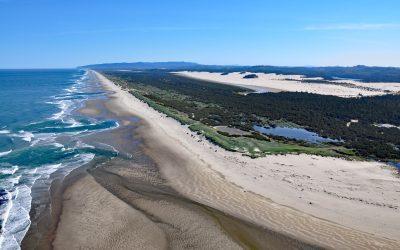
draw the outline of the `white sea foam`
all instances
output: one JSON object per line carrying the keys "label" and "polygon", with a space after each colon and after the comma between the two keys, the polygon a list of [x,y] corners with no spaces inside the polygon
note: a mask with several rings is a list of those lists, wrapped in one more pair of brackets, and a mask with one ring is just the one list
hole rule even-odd
{"label": "white sea foam", "polygon": [[52,164],[44,166],[40,168],[41,176],[41,178],[45,178],[48,179],[52,173],[53,173],[63,165],[60,163],[57,164]]}
{"label": "white sea foam", "polygon": [[21,130],[20,129],[19,134],[15,135],[16,136],[22,138],[22,140],[29,142],[31,142],[34,137],[33,133],[27,131]]}
{"label": "white sea foam", "polygon": [[[1,206],[0,209],[0,218],[2,222],[1,225],[2,232],[5,232],[0,234],[0,249],[7,249],[6,247],[11,247],[16,245],[12,244],[6,244],[5,239],[6,241],[6,237],[5,226],[11,210],[13,203],[12,198],[12,194],[6,190],[3,190],[7,193],[1,197],[3,201],[4,200],[7,200],[8,202]],[[17,248],[13,248],[15,249],[19,249],[19,245],[18,244]],[[8,248],[8,249],[12,249],[12,248]]]}
{"label": "white sea foam", "polygon": [[0,174],[7,175],[13,175],[19,168],[19,167],[15,165],[16,166],[6,167],[1,167],[0,170]]}
{"label": "white sea foam", "polygon": [[77,127],[82,125],[83,124],[79,122],[72,118],[68,118],[70,119],[66,120],[66,122],[72,125],[68,126],[68,127],[72,128],[70,127]]}
{"label": "white sea foam", "polygon": [[[20,249],[20,244],[29,227],[30,223],[29,213],[31,206],[32,199],[31,194],[31,188],[35,182],[39,181],[50,187],[51,181],[51,175],[58,170],[63,174],[67,174],[74,169],[90,162],[96,155],[92,153],[87,153],[83,154],[77,154],[71,158],[65,159],[58,163],[39,166],[31,169],[30,166],[20,166],[4,165],[0,166],[0,173],[10,175],[1,181],[0,187],[5,189],[5,195],[7,200],[0,209],[0,213],[3,223],[0,238],[0,249]],[[87,98],[79,98],[84,96],[89,89],[86,80],[89,73],[86,72],[80,79],[75,79],[73,85],[69,88],[65,89],[61,95],[55,96],[47,103],[58,106],[59,110],[48,119],[54,120],[62,120],[69,127],[75,127],[83,125],[71,116],[71,111],[77,108],[85,102]],[[34,133],[27,131],[21,130],[16,133],[11,132],[4,127],[1,127],[0,134],[12,134],[9,136],[18,137],[25,141],[30,142],[30,146],[45,145],[45,146],[52,145],[59,148],[64,151],[68,150],[61,144],[56,141],[58,134],[72,136],[88,132],[88,129],[81,131],[58,133]],[[84,148],[95,148],[78,140],[75,147]],[[111,128],[95,130],[92,133],[103,131]],[[74,98],[76,94],[80,95],[78,99]],[[110,146],[109,146],[113,151],[119,152]],[[1,153],[12,153],[7,151]]]}
{"label": "white sea foam", "polygon": [[[3,223],[2,227],[3,229],[0,239],[0,249],[20,249],[20,244],[27,231],[29,228],[31,221],[30,222],[29,212],[31,208],[32,197],[31,196],[31,188],[35,181],[40,178],[50,187],[49,176],[62,166],[62,163],[51,164],[40,167],[40,174],[38,174],[38,168],[32,169],[25,173],[25,179],[29,180],[26,185],[18,185],[21,175],[6,179],[7,183],[7,190],[15,190],[11,192],[7,192],[7,200],[6,207],[0,210]],[[13,173],[17,172],[17,168],[13,168]]]}
{"label": "white sea foam", "polygon": [[54,146],[60,148],[65,147],[61,144],[56,142],[52,144]]}
{"label": "white sea foam", "polygon": [[[46,103],[58,105],[58,108],[61,110],[50,117],[50,119],[55,120],[62,119],[67,115],[68,115],[72,108],[77,106],[75,105],[79,103],[80,102],[81,103],[86,100],[85,99],[75,100],[70,100],[75,96],[72,94],[79,92],[85,85],[86,87],[85,79],[88,77],[84,75],[80,78],[81,79],[75,80],[75,84],[74,84],[68,88],[64,89],[66,93],[55,96],[52,98],[56,101],[50,101]],[[75,122],[71,123],[75,126],[79,125],[79,123],[75,121]]]}
{"label": "white sea foam", "polygon": [[[0,218],[2,221],[1,228],[4,228],[5,222],[8,217],[9,213],[9,211],[11,207],[9,204],[10,202],[6,203],[5,204],[5,208],[0,210]],[[6,194],[1,197],[3,201],[4,200],[11,200],[12,196],[11,193],[6,190],[4,190],[5,193]]]}
{"label": "white sea foam", "polygon": [[9,186],[13,186],[12,187],[16,186],[19,182],[22,176],[20,175],[13,175],[13,177],[7,179],[6,184],[8,181]]}
{"label": "white sea foam", "polygon": [[86,154],[82,154],[78,157],[80,157],[80,161],[81,165],[83,165],[89,163],[95,156],[96,155],[92,153],[88,153]]}
{"label": "white sea foam", "polygon": [[77,142],[76,140],[76,145],[74,145],[78,148],[89,148],[94,149],[95,147],[91,145],[89,145],[79,140]]}
{"label": "white sea foam", "polygon": [[53,143],[55,141],[56,135],[55,133],[38,133],[40,134],[35,134],[35,141],[34,139],[31,143],[31,146],[35,146],[43,143],[48,144]]}
{"label": "white sea foam", "polygon": [[31,206],[31,201],[32,199],[30,186],[22,185],[17,187],[10,197],[4,223],[3,232],[0,239],[0,249],[20,249],[20,244],[28,229],[31,223],[29,213]]}
{"label": "white sea foam", "polygon": [[59,106],[57,107],[61,110],[59,112],[54,114],[50,119],[55,120],[57,120],[63,117],[67,112],[70,108],[72,106],[73,102],[69,100],[61,100],[53,103]]}
{"label": "white sea foam", "polygon": [[1,152],[0,153],[0,157],[7,155],[13,151],[14,150],[7,150],[9,151]]}

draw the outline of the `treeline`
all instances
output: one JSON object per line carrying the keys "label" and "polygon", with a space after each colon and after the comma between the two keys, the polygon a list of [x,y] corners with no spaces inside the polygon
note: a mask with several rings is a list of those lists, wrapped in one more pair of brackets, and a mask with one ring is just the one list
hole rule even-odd
{"label": "treeline", "polygon": [[[371,67],[360,65],[359,66],[349,67],[290,67],[268,66],[243,66],[221,67],[214,66],[206,67],[195,67],[191,70],[228,73],[233,72],[242,72],[265,73],[271,73],[289,75],[303,75],[307,77],[321,77],[327,80],[331,80],[339,78],[348,79],[354,79],[366,82],[400,82],[400,68],[392,67]],[[185,71],[189,69],[181,69]]]}
{"label": "treeline", "polygon": [[[346,147],[355,149],[360,156],[384,159],[400,159],[400,130],[396,128],[379,128],[373,124],[386,123],[396,125],[400,125],[400,95],[390,95],[374,97],[350,98],[344,98],[304,93],[294,93],[288,92],[241,95],[245,90],[241,88],[177,76],[166,72],[156,71],[149,72],[105,72],[111,75],[123,79],[134,87],[151,86],[164,91],[173,91],[187,98],[168,98],[155,92],[148,92],[147,97],[165,105],[169,106],[193,116],[204,123],[213,126],[220,125],[233,126],[250,131],[255,123],[264,124],[266,120],[286,120],[302,126],[323,136],[343,140]],[[358,123],[347,124],[351,120],[358,120]],[[203,102],[208,105],[198,105]]]}
{"label": "treeline", "polygon": [[147,62],[138,62],[134,63],[115,63],[88,65],[79,68],[89,68],[99,70],[131,70],[135,71],[140,70],[153,70],[158,71],[162,70],[167,71],[197,71],[220,72],[226,74],[230,72],[242,72],[265,73],[287,74],[304,75],[308,77],[321,77],[326,80],[330,80],[338,78],[357,79],[366,82],[400,82],[400,68],[396,67],[372,67],[360,65],[352,67],[341,67],[337,66],[333,67],[294,67],[272,66],[265,65],[253,66],[240,66],[218,65],[203,65],[195,63],[185,62],[155,62],[151,63]]}

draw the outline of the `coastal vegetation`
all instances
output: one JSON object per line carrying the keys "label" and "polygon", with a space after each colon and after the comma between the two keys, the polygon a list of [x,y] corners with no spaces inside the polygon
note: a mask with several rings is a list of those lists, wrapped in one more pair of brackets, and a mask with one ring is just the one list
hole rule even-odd
{"label": "coastal vegetation", "polygon": [[[192,130],[202,134],[211,141],[229,150],[242,152],[252,156],[257,156],[272,153],[285,153],[292,152],[328,155],[358,156],[382,160],[398,161],[400,157],[399,147],[400,143],[400,129],[378,127],[373,124],[400,124],[400,115],[395,111],[400,109],[400,96],[396,95],[356,98],[343,98],[332,96],[323,96],[314,94],[281,92],[282,93],[242,94],[248,90],[242,88],[182,77],[163,71],[151,70],[153,71],[133,72],[109,71],[105,72],[110,78],[125,88],[129,88],[132,94],[144,101],[154,108],[176,119],[182,123],[189,125]],[[254,131],[253,125],[268,126],[288,125],[305,128],[322,136],[338,140],[337,142],[314,144],[278,136],[263,135]],[[232,127],[250,132],[250,135],[238,136],[216,131],[215,126],[223,126]],[[348,123],[356,119],[357,123]]]}
{"label": "coastal vegetation", "polygon": [[[256,157],[274,153],[278,154],[291,153],[304,153],[328,156],[338,156],[346,154],[348,156],[352,155],[352,152],[341,147],[333,146],[314,146],[312,147],[291,142],[281,142],[278,140],[274,140],[255,132],[241,136],[233,135],[220,131],[191,118],[186,114],[152,99],[146,97],[146,92],[150,90],[155,93],[156,89],[140,86],[129,91],[132,95],[146,103],[151,107],[158,111],[163,113],[184,125],[188,125],[189,129],[197,133],[202,135],[209,140],[214,143],[229,151],[236,151],[252,157]],[[113,78],[113,81],[119,84],[125,84],[127,83],[117,78]],[[172,94],[172,96],[177,97],[177,96]]]}
{"label": "coastal vegetation", "polygon": [[247,75],[246,75],[242,78],[246,79],[250,79],[257,78],[259,77],[255,74],[249,74]]}
{"label": "coastal vegetation", "polygon": [[188,62],[156,62],[152,63],[138,62],[136,63],[117,63],[99,64],[82,66],[79,68],[88,68],[96,70],[130,70],[134,71],[141,70],[155,70],[153,69],[168,71],[196,71],[219,72],[226,74],[233,72],[242,72],[244,75],[246,72],[261,73],[271,73],[289,75],[303,75],[307,77],[320,77],[326,80],[343,79],[356,79],[365,82],[400,82],[400,68],[396,67],[373,67],[361,65],[350,67],[342,67],[338,66],[330,67],[287,67],[263,65],[255,66],[243,66],[221,65],[205,65]]}

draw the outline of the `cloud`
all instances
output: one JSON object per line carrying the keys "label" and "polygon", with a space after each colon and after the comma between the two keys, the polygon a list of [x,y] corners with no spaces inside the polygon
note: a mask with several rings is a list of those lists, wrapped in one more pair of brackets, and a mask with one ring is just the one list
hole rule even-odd
{"label": "cloud", "polygon": [[343,30],[343,31],[350,30],[348,31],[357,30],[395,30],[400,29],[400,23],[349,23],[347,24],[331,24],[313,25],[305,27],[304,30],[315,31],[326,31]]}

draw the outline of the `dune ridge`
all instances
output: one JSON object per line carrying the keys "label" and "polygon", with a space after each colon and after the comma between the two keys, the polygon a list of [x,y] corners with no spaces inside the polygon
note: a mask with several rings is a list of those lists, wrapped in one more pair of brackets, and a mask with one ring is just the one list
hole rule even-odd
{"label": "dune ridge", "polygon": [[[126,110],[146,121],[149,125],[143,130],[139,129],[147,148],[147,152],[160,166],[160,171],[174,189],[194,200],[269,229],[326,247],[342,248],[346,247],[386,249],[398,248],[400,244],[397,240],[400,230],[393,222],[399,215],[399,210],[396,204],[400,183],[398,178],[394,176],[394,170],[383,164],[370,162],[350,162],[340,159],[301,155],[272,156],[255,159],[251,159],[222,149],[195,135],[191,131],[174,120],[152,109],[147,105],[96,72],[98,78],[108,90],[113,92],[110,97],[118,100],[117,105],[121,109]],[[176,153],[168,156],[160,153],[166,146]],[[359,183],[352,187],[352,178],[360,179]],[[369,185],[376,185],[364,192],[362,188]],[[304,202],[299,201],[299,194],[303,196]],[[382,196],[382,188],[388,193]],[[343,194],[344,189],[349,195]],[[366,196],[372,197],[370,201]]]}

